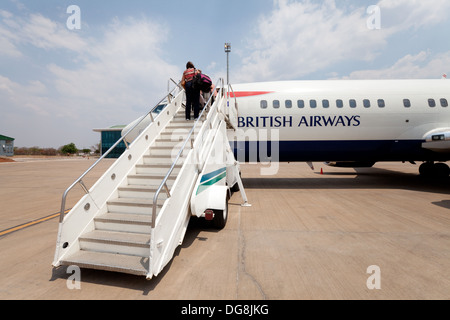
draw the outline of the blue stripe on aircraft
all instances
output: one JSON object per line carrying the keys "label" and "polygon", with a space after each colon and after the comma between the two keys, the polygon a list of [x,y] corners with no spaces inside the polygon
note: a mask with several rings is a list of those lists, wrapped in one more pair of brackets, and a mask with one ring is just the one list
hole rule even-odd
{"label": "blue stripe on aircraft", "polygon": [[[317,162],[328,161],[439,161],[446,161],[450,160],[450,153],[438,153],[422,148],[423,140],[365,140],[363,141],[355,140],[353,141],[280,141],[279,143],[263,142],[239,142],[230,144],[237,160],[241,162],[246,162],[263,161],[298,162],[313,161]],[[272,150],[280,156],[272,155]]]}

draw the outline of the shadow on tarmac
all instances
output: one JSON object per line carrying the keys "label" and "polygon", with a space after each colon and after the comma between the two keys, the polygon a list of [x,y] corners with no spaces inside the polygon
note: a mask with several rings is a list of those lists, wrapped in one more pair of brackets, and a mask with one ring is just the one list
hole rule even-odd
{"label": "shadow on tarmac", "polygon": [[446,178],[431,178],[423,177],[418,174],[399,172],[378,168],[359,168],[352,172],[330,172],[322,174],[317,173],[318,176],[313,178],[309,177],[287,178],[268,177],[248,178],[243,177],[243,183],[247,189],[329,189],[335,190],[340,189],[390,189],[407,190],[436,193],[449,194],[450,177]]}

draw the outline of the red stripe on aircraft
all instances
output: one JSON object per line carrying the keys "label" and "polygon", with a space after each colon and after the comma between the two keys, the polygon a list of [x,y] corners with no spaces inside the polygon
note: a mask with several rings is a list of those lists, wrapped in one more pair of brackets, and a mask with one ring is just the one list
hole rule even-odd
{"label": "red stripe on aircraft", "polygon": [[240,92],[231,92],[230,95],[231,98],[235,98],[234,97],[238,98],[254,96],[269,94],[274,92],[266,91],[242,91]]}

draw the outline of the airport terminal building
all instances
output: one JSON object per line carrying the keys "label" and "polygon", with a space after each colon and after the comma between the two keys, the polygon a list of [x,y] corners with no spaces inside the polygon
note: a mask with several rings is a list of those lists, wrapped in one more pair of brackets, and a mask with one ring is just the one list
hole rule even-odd
{"label": "airport terminal building", "polygon": [[[120,139],[122,138],[122,131],[127,125],[117,125],[109,128],[99,129],[93,129],[93,131],[101,133],[100,154],[103,155]],[[118,158],[125,152],[126,146],[124,142],[121,142],[106,158]],[[163,103],[158,106],[154,111],[155,118],[168,104]]]}
{"label": "airport terminal building", "polygon": [[0,136],[0,156],[5,156],[10,157],[14,156],[14,140],[16,139],[7,136],[1,135]]}
{"label": "airport terminal building", "polygon": [[[92,131],[101,133],[100,154],[103,155],[121,138],[122,129],[126,127],[123,125],[118,125],[109,128],[101,129],[95,129]],[[126,149],[125,143],[121,142],[110,154],[108,154],[107,158],[119,158],[123,153]]]}

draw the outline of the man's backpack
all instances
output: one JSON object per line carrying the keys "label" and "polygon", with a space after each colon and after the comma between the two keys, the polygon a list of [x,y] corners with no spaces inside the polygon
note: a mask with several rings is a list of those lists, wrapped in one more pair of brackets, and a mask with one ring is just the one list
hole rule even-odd
{"label": "man's backpack", "polygon": [[208,76],[204,74],[198,74],[194,77],[193,82],[193,87],[194,89],[198,89],[204,92],[210,92],[211,90],[212,82],[209,76]]}

